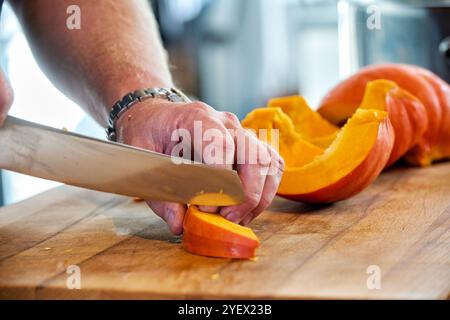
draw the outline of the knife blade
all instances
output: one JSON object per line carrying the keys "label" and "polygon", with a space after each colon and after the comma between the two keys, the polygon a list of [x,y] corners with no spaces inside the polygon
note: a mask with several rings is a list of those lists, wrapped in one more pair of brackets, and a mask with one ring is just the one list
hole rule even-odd
{"label": "knife blade", "polygon": [[170,156],[122,144],[96,139],[78,134],[60,130],[8,116],[4,125],[0,130],[0,168],[84,188],[145,199],[202,205],[228,206],[237,204],[243,201],[244,195],[240,179],[235,171],[217,168],[198,163],[186,163],[176,164]]}

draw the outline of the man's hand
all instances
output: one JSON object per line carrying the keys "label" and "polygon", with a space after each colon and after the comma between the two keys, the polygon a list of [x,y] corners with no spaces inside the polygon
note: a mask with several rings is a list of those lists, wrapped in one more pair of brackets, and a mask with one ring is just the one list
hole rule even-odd
{"label": "man's hand", "polygon": [[10,85],[6,78],[1,69],[0,70],[0,127],[2,126],[13,101],[13,92]]}
{"label": "man's hand", "polygon": [[[202,210],[212,212],[217,211],[228,220],[246,225],[269,205],[275,196],[281,177],[284,166],[282,158],[269,146],[259,141],[256,136],[243,128],[235,115],[227,112],[218,112],[211,107],[201,102],[184,103],[174,103],[156,99],[150,99],[136,105],[121,116],[117,123],[117,131],[118,141],[128,144],[166,154],[171,156],[174,147],[180,141],[172,141],[171,138],[174,131],[178,129],[187,129],[193,139],[202,139],[203,151],[209,144],[215,144],[214,147],[223,150],[223,162],[208,164],[229,169],[236,169],[242,182],[246,197],[245,202],[239,205],[219,208],[213,207],[201,207]],[[172,203],[155,201],[147,201],[149,205],[155,213],[165,220],[174,234],[181,234],[183,220],[186,209],[185,204]],[[221,133],[222,140],[203,141],[202,137],[194,137],[194,121],[200,121],[203,133],[210,129],[214,129]],[[244,155],[243,161],[236,162],[237,154]],[[232,159],[232,163],[227,163],[226,159]],[[209,159],[203,158],[204,162],[208,163]],[[252,157],[258,161],[252,163]],[[256,153],[251,156],[248,152]],[[270,173],[265,175],[264,171]]]}
{"label": "man's hand", "polygon": [[[98,1],[86,0],[14,0],[12,4],[29,40],[32,49],[41,67],[59,89],[89,112],[104,127],[111,107],[125,93],[144,87],[172,87],[173,85],[167,62],[167,57],[161,43],[156,22],[146,0],[125,1],[107,0]],[[241,127],[236,117],[232,114],[218,112],[203,103],[173,103],[161,100],[147,100],[134,106],[124,114],[118,122],[119,141],[136,146],[169,154],[177,143],[170,140],[173,130],[184,128],[193,133],[194,120],[202,121],[203,130],[214,128],[223,133],[223,140],[230,141],[225,147],[224,153],[234,158],[240,151],[260,149],[257,155],[258,164],[247,161],[230,164],[213,164],[230,169],[236,169],[242,181],[247,199],[242,205],[220,208],[220,214],[235,222],[246,224],[267,207],[274,197],[280,180],[283,163],[279,155]],[[168,223],[172,232],[178,234],[182,232],[182,223],[185,210],[185,204],[172,204],[151,201],[149,206]],[[82,24],[80,31],[66,29],[67,7],[75,4],[81,8]],[[237,137],[246,137],[247,142],[242,147],[231,134],[231,129],[237,130]],[[272,163],[274,175],[265,175],[260,172]],[[210,212],[218,208],[201,208]],[[213,142],[222,145],[222,140]]]}

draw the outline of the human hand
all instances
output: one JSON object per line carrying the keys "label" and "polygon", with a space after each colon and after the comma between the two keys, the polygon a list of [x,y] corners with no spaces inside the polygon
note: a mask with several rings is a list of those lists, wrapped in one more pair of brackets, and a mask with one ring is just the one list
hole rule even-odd
{"label": "human hand", "polygon": [[[215,207],[200,207],[201,211],[218,212],[227,219],[245,226],[270,205],[275,195],[280,182],[284,165],[284,161],[276,151],[266,144],[258,140],[256,136],[243,128],[235,115],[227,112],[220,112],[201,102],[183,103],[176,103],[158,99],[149,99],[135,105],[124,113],[117,122],[116,128],[117,140],[123,143],[169,155],[173,155],[174,147],[180,142],[171,140],[173,132],[179,129],[186,129],[193,138],[197,138],[194,133],[194,121],[200,121],[203,134],[209,130],[220,134],[220,140],[215,138],[207,141],[201,140],[202,150],[208,147],[218,148],[223,151],[223,161],[216,161],[206,157],[202,157],[204,163],[218,167],[236,170],[241,180],[245,194],[245,201],[238,205],[219,208]],[[167,222],[172,233],[181,234],[186,205],[182,204],[148,200],[148,204],[155,213]],[[193,158],[196,151],[194,146],[194,153],[188,158]]]}
{"label": "human hand", "polygon": [[13,92],[11,87],[9,83],[1,69],[0,70],[0,127],[2,126],[6,118],[8,112],[11,106],[13,99]]}

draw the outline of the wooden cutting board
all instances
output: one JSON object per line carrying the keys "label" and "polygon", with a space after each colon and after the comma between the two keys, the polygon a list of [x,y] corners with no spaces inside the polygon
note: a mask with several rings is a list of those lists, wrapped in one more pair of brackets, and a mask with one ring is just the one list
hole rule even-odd
{"label": "wooden cutting board", "polygon": [[[0,298],[215,298],[450,298],[450,163],[441,163],[425,169],[396,168],[384,174],[368,189],[349,200],[328,206],[314,207],[277,198],[270,208],[251,224],[262,242],[256,261],[236,261],[196,256],[185,252],[181,247],[179,238],[171,235],[163,222],[149,211],[144,203],[137,203],[128,198],[64,186],[17,204],[0,209]],[[81,289],[68,289],[67,282],[71,287],[79,269]]]}

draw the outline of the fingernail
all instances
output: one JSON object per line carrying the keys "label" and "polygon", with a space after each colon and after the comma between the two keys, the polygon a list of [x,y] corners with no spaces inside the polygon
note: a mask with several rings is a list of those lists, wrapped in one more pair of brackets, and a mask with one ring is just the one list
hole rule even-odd
{"label": "fingernail", "polygon": [[240,222],[239,221],[239,216],[237,212],[232,212],[228,214],[224,217],[228,220],[236,223]]}
{"label": "fingernail", "polygon": [[232,212],[232,208],[228,207],[226,207],[222,208],[219,212],[221,216],[222,215],[224,217],[225,217]]}
{"label": "fingernail", "polygon": [[166,208],[166,220],[167,218],[166,222],[170,225],[168,226],[172,226],[174,224],[175,216],[176,218],[176,213],[170,208]]}

